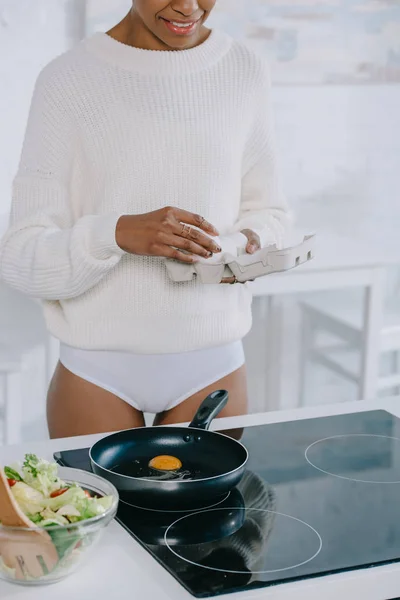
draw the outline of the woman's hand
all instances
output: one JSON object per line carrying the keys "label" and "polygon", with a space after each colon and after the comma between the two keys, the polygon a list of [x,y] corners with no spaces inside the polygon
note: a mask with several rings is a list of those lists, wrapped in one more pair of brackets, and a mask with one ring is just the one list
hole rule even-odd
{"label": "woman's hand", "polygon": [[167,207],[162,209],[141,215],[125,215],[119,219],[116,229],[116,241],[119,247],[129,253],[144,256],[155,256],[175,259],[187,263],[192,263],[196,261],[196,256],[208,258],[215,253],[221,252],[221,248],[208,236],[218,236],[217,230],[201,216],[186,211],[171,207]]}
{"label": "woman's hand", "polygon": [[[257,251],[261,249],[261,242],[259,237],[256,233],[249,229],[245,229],[240,232],[247,237],[248,241],[246,248],[246,253],[253,254]],[[222,279],[221,283],[230,284],[236,283],[236,277],[226,278]]]}

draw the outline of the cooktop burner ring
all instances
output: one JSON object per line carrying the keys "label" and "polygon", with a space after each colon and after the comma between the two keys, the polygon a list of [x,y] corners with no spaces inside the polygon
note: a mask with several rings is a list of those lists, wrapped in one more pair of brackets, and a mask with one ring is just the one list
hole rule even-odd
{"label": "cooktop burner ring", "polygon": [[373,434],[344,434],[342,435],[330,436],[316,441],[309,445],[305,451],[305,458],[310,465],[317,470],[327,475],[340,479],[359,483],[374,484],[384,484],[388,485],[400,484],[400,478],[398,479],[388,481],[377,479],[364,479],[346,476],[331,472],[318,466],[311,460],[309,456],[311,449],[316,447],[318,445],[333,440],[338,440],[348,438],[365,438],[386,439],[394,441],[399,443],[399,452],[400,450],[400,438],[392,436]]}
{"label": "cooktop burner ring", "polygon": [[[311,557],[297,564],[282,568],[266,570],[251,570],[252,575],[263,575],[279,573],[304,566],[314,560],[321,552],[323,545],[322,537],[315,528],[306,522],[296,517],[275,511],[264,509],[250,508],[252,509],[240,508],[215,508],[210,510],[216,511],[227,510],[238,510],[268,513],[295,521],[303,525],[315,535],[318,544],[318,548]],[[168,542],[168,534],[174,525],[183,520],[194,516],[200,512],[206,511],[199,511],[190,515],[186,515],[178,519],[167,528],[164,535],[164,542],[169,551],[178,558],[193,566],[205,569],[211,571],[237,575],[247,574],[247,571],[241,571],[217,568],[195,562],[179,554]]]}
{"label": "cooktop burner ring", "polygon": [[194,508],[188,509],[172,510],[158,509],[146,507],[135,505],[131,503],[124,500],[120,497],[120,502],[126,505],[136,509],[152,512],[163,513],[198,513],[203,511],[212,509],[217,506],[227,501],[231,494],[229,491],[226,495],[213,504],[209,505],[205,505],[204,507],[198,506]]}

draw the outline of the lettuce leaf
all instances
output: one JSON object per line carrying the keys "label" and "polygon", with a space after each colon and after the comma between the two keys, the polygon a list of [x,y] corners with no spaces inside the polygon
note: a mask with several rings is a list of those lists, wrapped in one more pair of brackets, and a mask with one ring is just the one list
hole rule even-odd
{"label": "lettuce leaf", "polygon": [[58,477],[57,468],[57,463],[51,463],[43,459],[39,459],[35,454],[26,454],[24,462],[22,466],[22,476],[24,482],[40,492],[45,496],[49,496],[54,491],[65,486],[64,482]]}
{"label": "lettuce leaf", "polygon": [[10,489],[19,506],[25,515],[34,515],[41,512],[46,506],[46,500],[42,493],[23,482],[18,482]]}

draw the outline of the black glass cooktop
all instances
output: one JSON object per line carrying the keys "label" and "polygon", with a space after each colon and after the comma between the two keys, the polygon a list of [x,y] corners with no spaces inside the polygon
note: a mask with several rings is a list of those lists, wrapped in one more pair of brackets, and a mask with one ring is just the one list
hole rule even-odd
{"label": "black glass cooktop", "polygon": [[[400,561],[400,420],[383,411],[377,411],[246,428],[229,434],[240,438],[250,454],[247,472],[237,489],[227,498],[215,498],[209,507],[199,507],[192,512],[159,512],[137,508],[132,498],[122,495],[117,520],[195,597],[202,598],[265,587],[299,579]],[[61,453],[61,464],[90,470],[87,449]]]}

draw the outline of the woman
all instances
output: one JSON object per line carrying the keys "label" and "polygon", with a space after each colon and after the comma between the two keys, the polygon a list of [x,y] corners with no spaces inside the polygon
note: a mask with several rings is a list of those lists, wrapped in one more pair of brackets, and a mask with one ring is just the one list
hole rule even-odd
{"label": "woman", "polygon": [[143,412],[156,413],[155,424],[189,421],[208,392],[223,387],[231,393],[223,417],[247,412],[246,379],[242,341],[251,326],[251,294],[245,285],[173,284],[167,277],[164,258],[170,257],[186,262],[205,259],[221,251],[217,234],[235,234],[238,245],[244,234],[250,254],[269,240],[281,244],[289,216],[277,182],[268,70],[262,60],[226,35],[204,26],[217,0],[134,0],[130,13],[108,33],[97,33],[48,65],[39,76],[34,93],[20,165],[14,182],[11,224],[1,246],[1,274],[10,285],[42,301],[50,332],[61,341],[61,356],[48,393],[48,421],[51,437],[71,436],[144,426]]}

